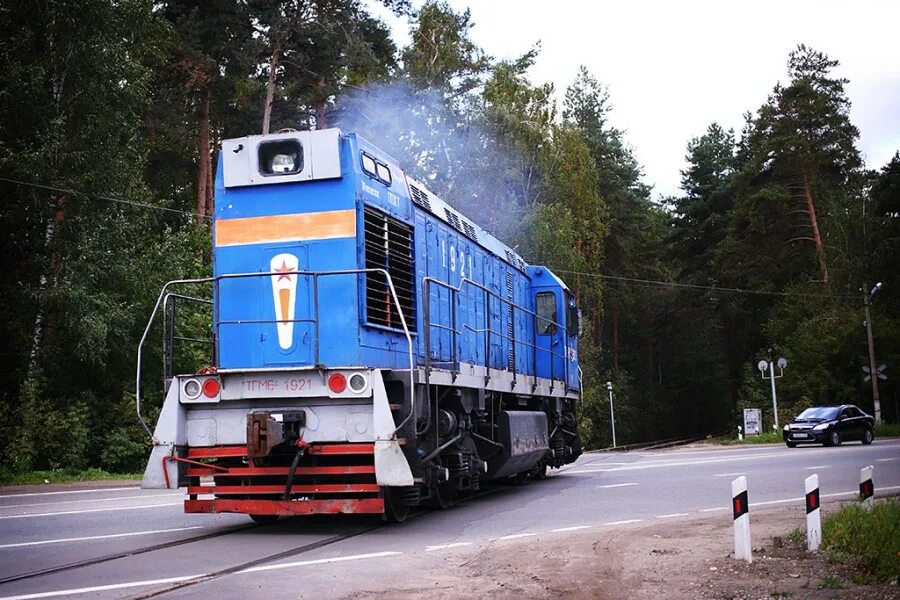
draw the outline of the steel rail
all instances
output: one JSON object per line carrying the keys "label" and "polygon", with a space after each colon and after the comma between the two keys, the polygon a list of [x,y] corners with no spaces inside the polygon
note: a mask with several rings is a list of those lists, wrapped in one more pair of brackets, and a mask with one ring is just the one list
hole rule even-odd
{"label": "steel rail", "polygon": [[135,549],[58,566],[0,578],[0,585],[41,576],[104,563],[122,558],[143,554],[154,551],[167,549],[195,542],[223,536],[263,526],[259,524],[248,524],[230,528],[226,530],[197,535],[184,539],[161,543]]}

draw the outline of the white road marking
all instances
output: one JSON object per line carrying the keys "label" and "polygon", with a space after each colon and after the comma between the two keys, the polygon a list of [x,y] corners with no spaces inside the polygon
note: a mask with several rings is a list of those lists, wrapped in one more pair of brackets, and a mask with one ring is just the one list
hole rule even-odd
{"label": "white road marking", "polygon": [[583,474],[602,473],[610,471],[612,469],[593,469],[589,470],[572,470],[566,471],[570,474]]}
{"label": "white road marking", "polygon": [[614,472],[665,467],[688,466],[706,464],[752,460],[777,456],[782,456],[779,454],[769,453],[743,457],[724,458],[676,462],[670,461],[657,463],[643,464],[639,464],[632,466],[616,467],[608,470]]}
{"label": "white road marking", "polygon": [[163,579],[138,581],[83,588],[79,588],[36,593],[21,595],[0,597],[0,600],[33,600],[37,599],[105,591],[155,585],[162,585],[181,582],[202,577],[205,575],[193,575],[189,576],[175,577]]}
{"label": "white road marking", "polygon": [[671,514],[657,515],[656,514],[656,518],[672,518],[676,517],[689,516],[689,513],[669,513]]}
{"label": "white road marking", "polygon": [[536,536],[536,533],[521,533],[519,534],[513,534],[499,537],[494,540],[509,540],[522,538]]}
{"label": "white road marking", "polygon": [[876,459],[876,462],[881,462],[894,461],[899,459],[895,457],[890,457],[892,458],[884,458]]}
{"label": "white road marking", "polygon": [[[135,581],[101,586],[44,592],[14,596],[0,597],[0,600],[30,600],[113,590],[176,583],[208,577],[205,573],[185,576],[168,578],[164,579]],[[385,551],[376,553],[319,559],[253,567],[236,572],[236,574],[250,573],[330,563],[397,555],[402,553],[394,551]]]}
{"label": "white road marking", "polygon": [[713,512],[717,511],[728,510],[728,508],[726,507],[716,507],[712,508],[700,509],[699,512]]}
{"label": "white road marking", "polygon": [[279,564],[258,566],[238,571],[237,574],[252,573],[315,565],[366,559],[398,555],[403,553],[396,551],[384,551],[382,552],[318,559]]}
{"label": "white road marking", "polygon": [[164,507],[177,506],[181,506],[184,500],[180,500],[176,503],[166,503],[146,505],[107,508],[91,509],[68,511],[14,515],[6,515],[0,516],[0,520],[8,519],[31,518],[65,515],[90,513],[140,509]]}
{"label": "white road marking", "polygon": [[473,545],[471,542],[457,542],[455,543],[450,543],[446,544],[438,545],[427,546],[425,550],[427,552],[453,548]]}
{"label": "white road marking", "polygon": [[716,477],[724,477],[741,476],[746,474],[743,472],[736,472],[734,473],[725,473],[715,474]]}
{"label": "white road marking", "polygon": [[83,490],[60,491],[52,492],[39,492],[18,494],[18,493],[0,495],[0,499],[14,498],[34,496],[45,496],[67,494],[101,493],[114,491],[137,490],[142,489],[138,486],[134,486],[132,487],[102,488]]}
{"label": "white road marking", "polygon": [[93,536],[74,538],[69,538],[10,544],[0,545],[0,549],[24,547],[61,543],[96,540],[159,534],[183,531],[203,528],[203,526],[189,526],[191,527],[145,531]]}
{"label": "white road marking", "polygon": [[608,522],[601,524],[607,526],[620,525],[633,523],[642,522],[644,519],[627,519],[629,520],[624,520]]}
{"label": "white road marking", "polygon": [[831,468],[831,466],[829,465],[822,465],[820,466],[815,466],[805,467],[806,470],[820,469],[824,469]]}
{"label": "white road marking", "polygon": [[143,500],[148,498],[169,497],[173,497],[177,494],[167,493],[169,494],[158,494],[139,496],[131,496],[119,497],[71,500],[64,500],[57,502],[48,502],[24,504],[18,504],[0,505],[0,509],[9,508],[18,508],[39,506],[58,505],[70,503],[98,502],[122,500]]}
{"label": "white road marking", "polygon": [[580,526],[575,526],[559,528],[549,530],[552,532],[567,532],[579,530],[588,529],[592,527],[589,525],[578,525]]}
{"label": "white road marking", "polygon": [[595,487],[605,489],[608,488],[616,488],[620,487],[635,486],[639,484],[637,483],[617,483],[619,484],[615,484],[599,485]]}

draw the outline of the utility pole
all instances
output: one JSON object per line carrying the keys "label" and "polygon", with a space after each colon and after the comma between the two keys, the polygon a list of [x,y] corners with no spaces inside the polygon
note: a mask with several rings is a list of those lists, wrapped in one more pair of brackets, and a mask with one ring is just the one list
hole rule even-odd
{"label": "utility pole", "polygon": [[883,285],[880,281],[867,293],[865,284],[861,289],[864,294],[865,322],[867,333],[868,349],[872,387],[872,392],[874,408],[874,415],[876,424],[881,422],[881,414],[880,399],[878,385],[878,374],[875,355],[873,331],[870,309],[871,299]]}
{"label": "utility pole", "polygon": [[615,448],[617,444],[616,444],[615,421],[614,417],[613,400],[613,387],[611,381],[607,381],[606,384],[609,395],[610,409],[612,432],[612,447]]}
{"label": "utility pole", "polygon": [[[771,384],[771,392],[773,405],[774,423],[774,431],[779,431],[779,423],[775,379],[783,377],[783,370],[787,365],[787,361],[783,357],[778,359],[777,363],[772,361],[771,356],[771,348],[768,360],[762,360],[757,364],[763,379],[769,379]],[[779,369],[780,374],[776,376],[774,370],[776,363]],[[769,377],[766,377],[765,372],[767,369],[769,372]]]}

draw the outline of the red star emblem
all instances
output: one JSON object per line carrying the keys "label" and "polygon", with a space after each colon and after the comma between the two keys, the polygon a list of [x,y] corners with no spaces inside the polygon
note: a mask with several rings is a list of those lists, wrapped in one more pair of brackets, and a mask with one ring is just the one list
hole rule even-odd
{"label": "red star emblem", "polygon": [[281,281],[282,279],[286,279],[290,282],[291,276],[290,272],[293,270],[287,266],[285,261],[283,259],[281,267],[275,268],[275,272],[282,274],[278,276],[277,281]]}

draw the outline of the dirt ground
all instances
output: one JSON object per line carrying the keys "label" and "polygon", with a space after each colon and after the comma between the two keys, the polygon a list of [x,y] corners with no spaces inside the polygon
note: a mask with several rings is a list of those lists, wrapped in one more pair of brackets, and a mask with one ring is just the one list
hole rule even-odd
{"label": "dirt ground", "polygon": [[855,564],[831,564],[823,553],[811,555],[805,551],[805,542],[791,542],[787,535],[799,526],[806,527],[803,507],[759,509],[751,512],[754,559],[752,564],[734,560],[731,515],[724,512],[705,517],[664,520],[533,538],[490,543],[473,552],[446,553],[441,556],[421,556],[407,561],[405,572],[385,574],[393,583],[388,587],[348,596],[353,599],[383,597],[399,599],[428,597],[434,599],[486,597],[526,599],[535,598],[683,600],[693,599],[751,600],[777,598],[806,599],[900,599],[900,586],[883,584],[859,585],[853,582],[863,571]]}

